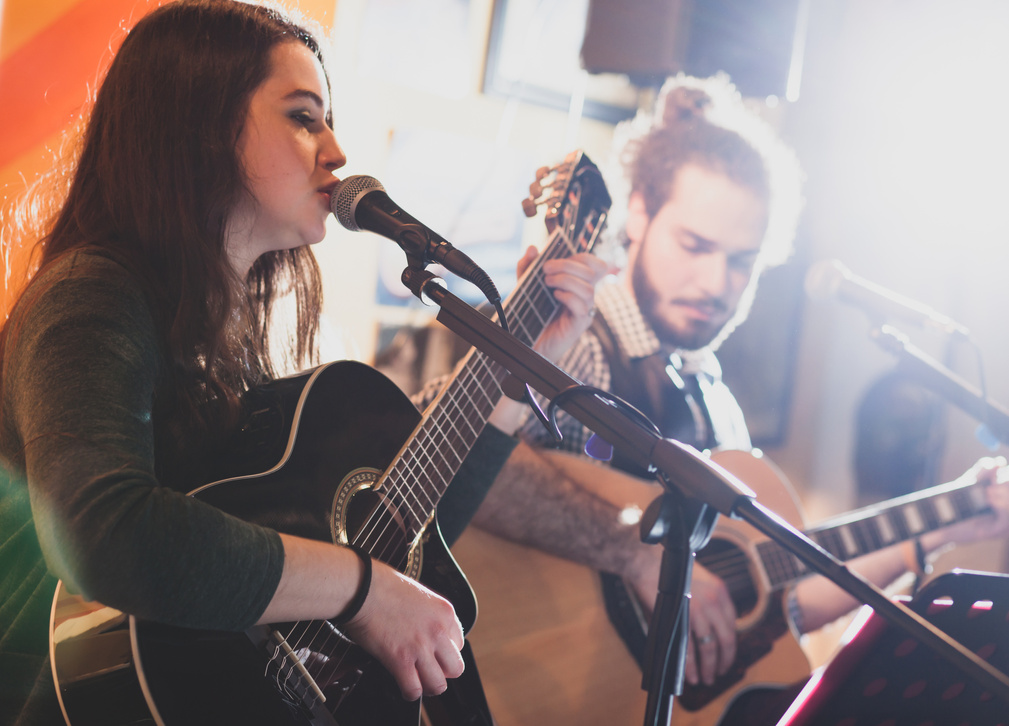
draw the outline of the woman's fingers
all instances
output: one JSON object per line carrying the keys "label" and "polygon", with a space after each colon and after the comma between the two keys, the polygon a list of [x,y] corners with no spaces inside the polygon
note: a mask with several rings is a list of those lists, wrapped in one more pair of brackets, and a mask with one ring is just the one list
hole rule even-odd
{"label": "woman's fingers", "polygon": [[381,563],[376,561],[371,592],[360,613],[347,627],[348,635],[383,664],[397,682],[405,699],[415,700],[426,694],[434,695],[446,691],[447,679],[458,677],[465,669],[460,651],[464,643],[463,631],[451,603],[422,585]]}

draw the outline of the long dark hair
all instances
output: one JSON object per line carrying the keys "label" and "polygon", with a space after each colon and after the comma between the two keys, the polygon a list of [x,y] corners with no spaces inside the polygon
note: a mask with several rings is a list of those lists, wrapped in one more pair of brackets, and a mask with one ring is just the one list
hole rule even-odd
{"label": "long dark hair", "polygon": [[[224,238],[228,213],[241,195],[249,194],[236,146],[252,94],[270,73],[270,50],[281,42],[302,42],[326,65],[317,36],[275,8],[225,0],[183,0],[160,7],[141,19],[125,38],[99,89],[79,143],[79,155],[62,202],[34,252],[40,272],[71,251],[97,247],[129,269],[145,286],[169,366],[159,401],[180,427],[206,428],[237,421],[241,391],[274,373],[270,358],[270,310],[280,295],[293,294],[297,308],[294,359],[300,366],[312,360],[321,307],[321,277],[314,257],[307,248],[268,253],[255,262],[246,280],[240,280],[229,263]],[[0,338],[0,354],[10,332],[7,324]]]}

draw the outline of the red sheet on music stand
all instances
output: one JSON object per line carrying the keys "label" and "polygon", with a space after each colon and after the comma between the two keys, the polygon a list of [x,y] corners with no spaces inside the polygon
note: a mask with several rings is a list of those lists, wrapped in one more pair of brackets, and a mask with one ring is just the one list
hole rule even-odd
{"label": "red sheet on music stand", "polygon": [[[814,674],[777,726],[1009,726],[1009,705],[991,695],[940,656],[865,607],[865,615],[858,618],[861,627],[847,638],[848,642],[825,668]],[[1009,672],[1009,575],[955,571],[932,580],[908,605],[935,625],[1002,672]]]}

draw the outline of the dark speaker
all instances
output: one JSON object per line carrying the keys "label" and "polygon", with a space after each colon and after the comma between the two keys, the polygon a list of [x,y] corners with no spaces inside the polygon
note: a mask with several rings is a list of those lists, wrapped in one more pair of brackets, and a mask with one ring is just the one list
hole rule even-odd
{"label": "dark speaker", "polygon": [[625,74],[638,86],[657,86],[667,77],[682,71],[698,77],[710,76],[720,71],[727,73],[743,95],[758,97],[773,95],[785,96],[792,66],[801,67],[801,52],[804,28],[800,26],[800,6],[807,0],[590,0],[585,34],[581,55],[583,68],[592,73],[611,72]]}
{"label": "dark speaker", "polygon": [[688,40],[689,16],[692,0],[590,0],[581,57],[583,68],[592,73],[619,73],[628,75],[633,81],[648,85],[684,68]]}

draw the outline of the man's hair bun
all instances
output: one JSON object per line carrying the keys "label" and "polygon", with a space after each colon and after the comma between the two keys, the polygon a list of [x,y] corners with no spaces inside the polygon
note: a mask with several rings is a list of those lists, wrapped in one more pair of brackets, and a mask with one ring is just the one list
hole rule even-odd
{"label": "man's hair bun", "polygon": [[712,104],[712,97],[702,89],[685,86],[679,86],[668,90],[665,94],[662,116],[662,126],[667,128],[693,122],[699,118],[703,118]]}

